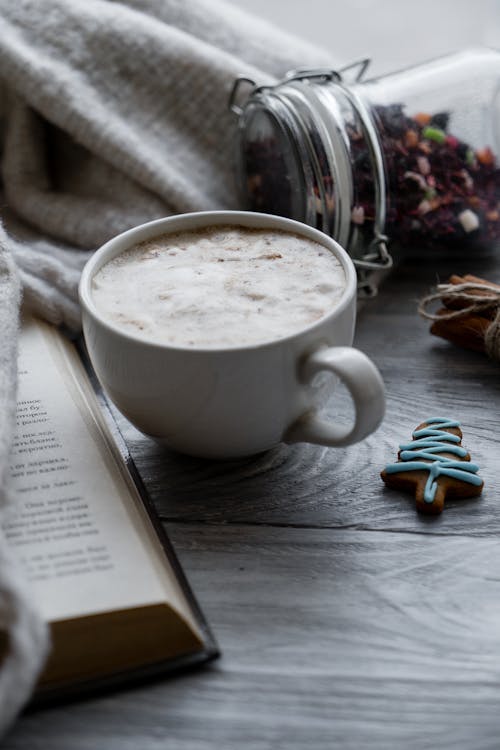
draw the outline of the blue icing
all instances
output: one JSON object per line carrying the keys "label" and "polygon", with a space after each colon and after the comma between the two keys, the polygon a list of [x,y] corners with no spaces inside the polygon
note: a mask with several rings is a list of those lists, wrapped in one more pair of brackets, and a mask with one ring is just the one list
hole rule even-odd
{"label": "blue icing", "polygon": [[469,461],[463,461],[439,455],[441,453],[447,453],[460,458],[467,455],[467,451],[459,445],[461,438],[446,431],[446,429],[460,427],[460,422],[441,417],[433,417],[425,421],[426,427],[413,431],[413,442],[400,445],[400,462],[387,465],[385,471],[390,474],[404,471],[423,470],[428,471],[429,475],[424,490],[424,501],[431,504],[434,500],[437,488],[437,480],[439,476],[448,476],[476,486],[482,485],[482,480],[476,475],[480,467]]}

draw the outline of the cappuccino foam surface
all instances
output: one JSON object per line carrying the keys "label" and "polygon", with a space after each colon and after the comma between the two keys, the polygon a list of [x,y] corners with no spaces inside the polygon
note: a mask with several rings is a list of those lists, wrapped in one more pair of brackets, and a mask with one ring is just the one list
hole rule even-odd
{"label": "cappuccino foam surface", "polygon": [[345,273],[339,260],[321,244],[288,232],[232,226],[216,226],[202,229],[163,235],[133,246],[103,266],[92,279],[92,296],[97,309],[106,318],[122,329],[150,341],[181,347],[222,348],[259,344],[282,338],[304,329],[325,316],[339,301],[346,286]]}

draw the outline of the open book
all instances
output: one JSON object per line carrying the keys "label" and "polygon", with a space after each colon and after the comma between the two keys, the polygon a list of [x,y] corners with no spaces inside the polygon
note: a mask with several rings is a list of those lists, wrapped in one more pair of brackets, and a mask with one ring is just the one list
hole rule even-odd
{"label": "open book", "polygon": [[55,328],[30,318],[24,322],[20,339],[17,429],[11,457],[11,479],[16,499],[4,525],[8,542],[27,574],[42,612],[51,626],[53,648],[37,690],[38,699],[117,682],[202,661],[216,655],[218,650],[165,534],[149,504],[145,492],[102,395],[96,392],[75,346]]}

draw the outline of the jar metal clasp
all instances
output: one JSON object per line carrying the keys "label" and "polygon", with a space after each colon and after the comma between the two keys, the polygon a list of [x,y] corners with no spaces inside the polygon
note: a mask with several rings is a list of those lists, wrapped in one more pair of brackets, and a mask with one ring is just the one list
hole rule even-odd
{"label": "jar metal clasp", "polygon": [[345,81],[345,74],[354,70],[355,74],[349,82],[356,83],[362,80],[371,62],[371,58],[364,58],[337,69],[324,68],[312,69],[297,69],[288,72],[285,77],[280,83],[283,83],[300,80],[312,80],[317,79],[337,81]]}
{"label": "jar metal clasp", "polygon": [[286,73],[285,77],[273,86],[258,86],[254,80],[244,75],[239,75],[235,80],[229,95],[228,106],[230,111],[239,116],[243,113],[245,104],[252,95],[260,91],[275,87],[291,81],[318,79],[337,81],[342,81],[346,73],[352,71],[357,71],[352,82],[359,82],[364,77],[365,73],[371,62],[371,58],[364,58],[342,67],[337,70],[331,68],[299,69],[294,69]]}

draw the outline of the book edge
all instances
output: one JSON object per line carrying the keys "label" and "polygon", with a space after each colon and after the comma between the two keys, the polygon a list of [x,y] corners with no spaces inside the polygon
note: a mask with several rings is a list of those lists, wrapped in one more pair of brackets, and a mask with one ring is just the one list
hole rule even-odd
{"label": "book edge", "polygon": [[107,426],[137,490],[158,539],[196,621],[204,637],[205,642],[213,647],[218,653],[219,649],[215,638],[196,598],[171,542],[162,524],[127,446],[126,442],[114,417],[105,394],[92,367],[82,336],[75,341],[73,341],[95,393]]}
{"label": "book edge", "polygon": [[59,703],[95,696],[115,688],[126,689],[155,678],[193,669],[201,664],[209,662],[220,656],[220,650],[217,642],[196,598],[171,542],[157,514],[152,501],[139,473],[122,434],[112,412],[105,394],[92,367],[82,335],[76,338],[62,329],[54,328],[54,335],[65,336],[75,348],[94,392],[106,426],[124,464],[137,491],[154,531],[196,623],[202,635],[203,648],[191,653],[134,668],[130,668],[102,677],[80,681],[62,686],[38,685],[25,708],[28,711]]}

